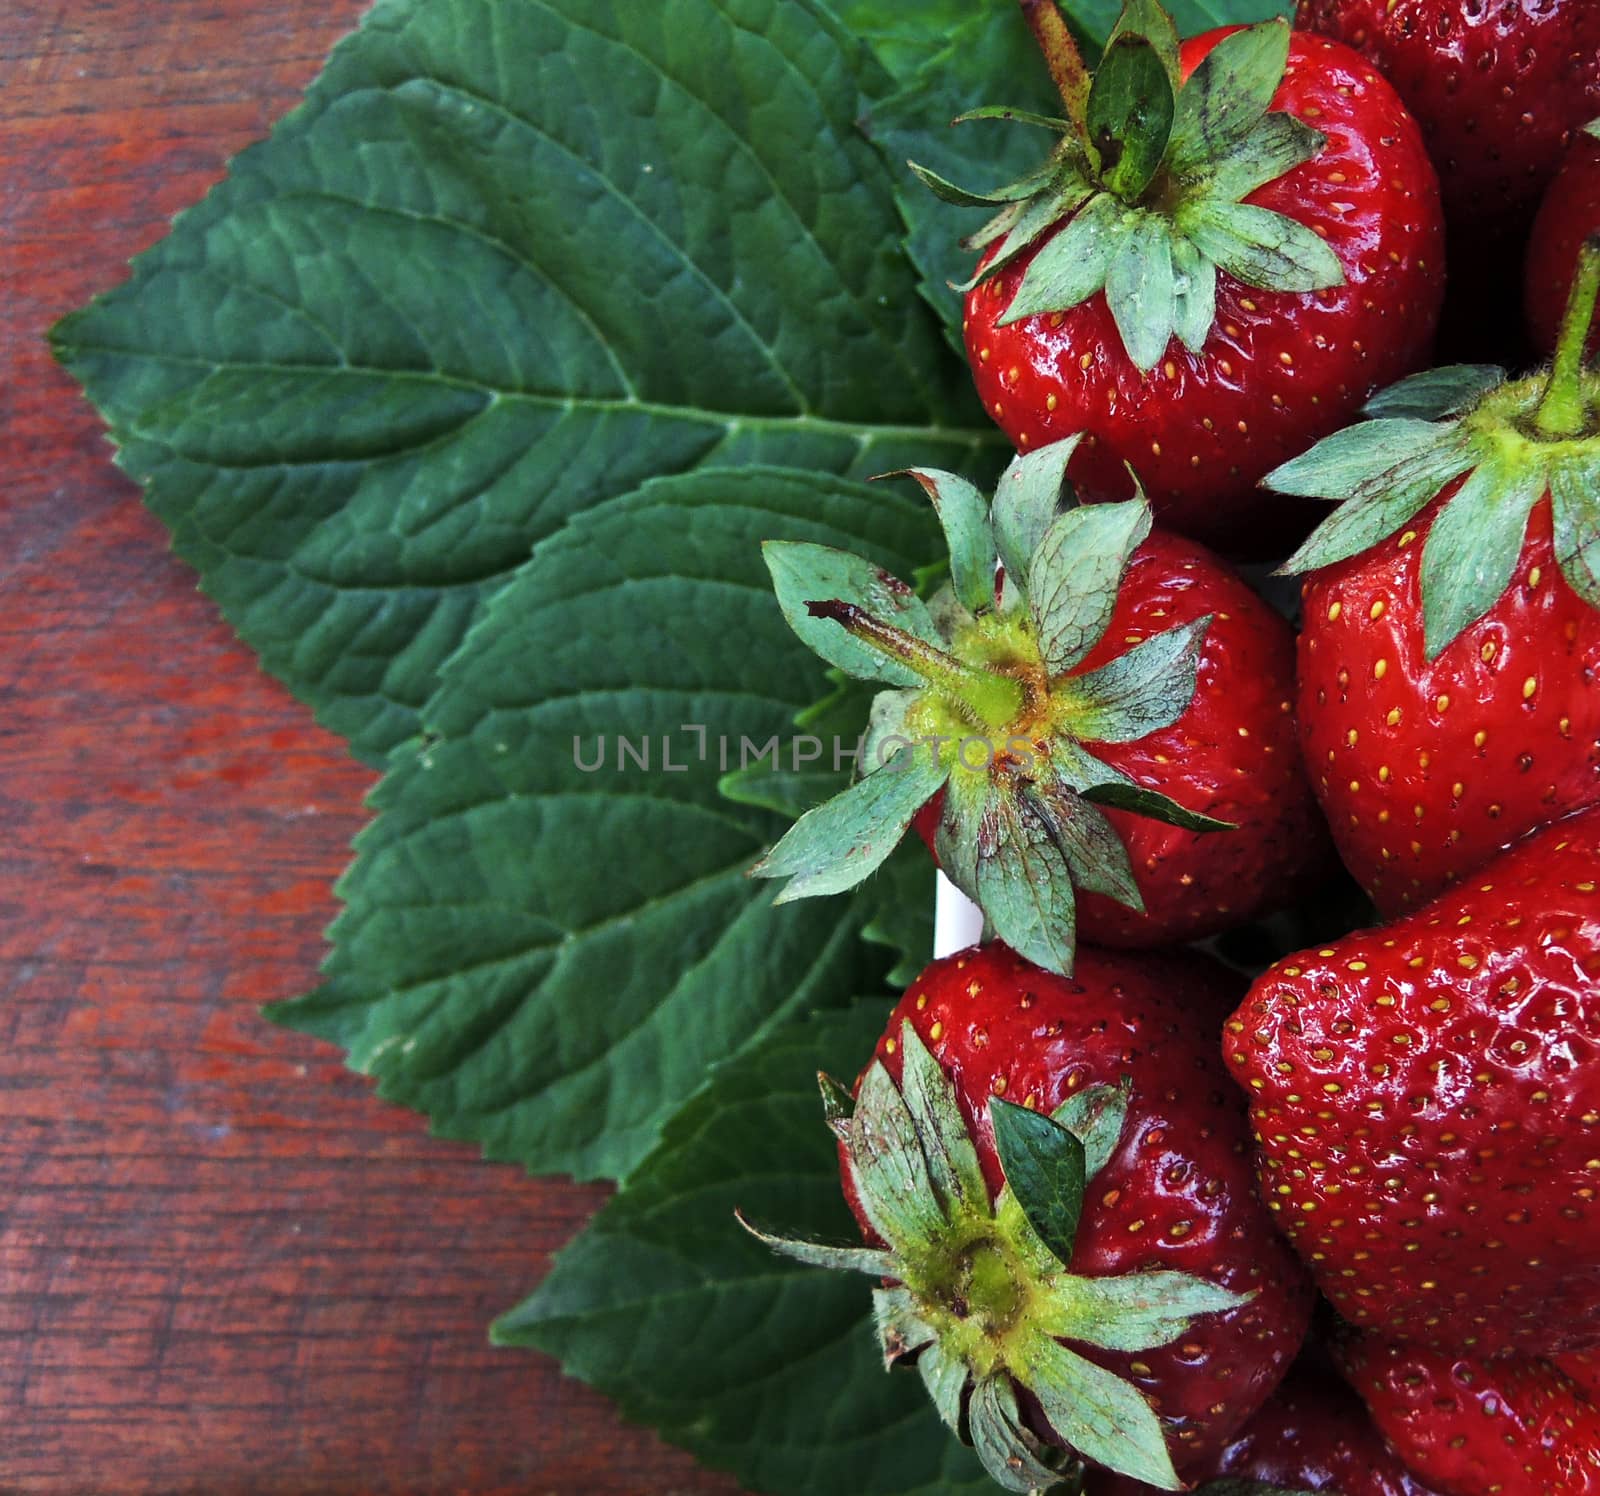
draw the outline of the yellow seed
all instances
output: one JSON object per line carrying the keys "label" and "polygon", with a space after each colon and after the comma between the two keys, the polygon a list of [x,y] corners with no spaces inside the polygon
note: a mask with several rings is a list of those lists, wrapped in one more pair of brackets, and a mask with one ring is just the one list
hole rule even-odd
{"label": "yellow seed", "polygon": [[1381,599],[1373,603],[1369,611],[1369,618],[1375,621],[1380,618],[1385,610],[1385,604]]}
{"label": "yellow seed", "polygon": [[1535,676],[1530,676],[1525,679],[1522,689],[1522,694],[1524,699],[1531,698],[1536,691],[1538,683]]}
{"label": "yellow seed", "polygon": [[1436,699],[1436,709],[1442,713],[1448,710],[1450,703],[1450,697],[1446,694],[1441,694]]}
{"label": "yellow seed", "polygon": [[1330,621],[1334,621],[1338,619],[1342,612],[1342,603],[1336,601],[1329,607],[1327,615]]}
{"label": "yellow seed", "polygon": [[1046,403],[1046,407],[1048,411],[1053,411],[1057,408],[1058,402],[1058,397],[1053,393],[1047,396]]}
{"label": "yellow seed", "polygon": [[1374,677],[1379,680],[1383,679],[1387,671],[1387,660],[1380,658],[1375,663],[1373,671]]}

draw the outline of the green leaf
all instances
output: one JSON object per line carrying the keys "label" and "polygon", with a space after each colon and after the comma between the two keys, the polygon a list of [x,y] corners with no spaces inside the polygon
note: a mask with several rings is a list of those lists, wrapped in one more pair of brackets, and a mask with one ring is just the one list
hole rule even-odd
{"label": "green leaf", "polygon": [[1084,1146],[1075,1134],[1045,1115],[992,1096],[988,1105],[997,1151],[1013,1198],[1041,1242],[1065,1266],[1071,1262],[1087,1179]]}
{"label": "green leaf", "polygon": [[1178,1490],[1183,1487],[1173,1468],[1161,1423],[1136,1387],[1071,1351],[1042,1333],[1028,1339],[1028,1359],[1018,1376],[1038,1398],[1048,1420],[1064,1441],[1084,1456],[1112,1470],[1163,1490]]}
{"label": "green leaf", "polygon": [[1095,1085],[1073,1093],[1052,1112],[1052,1118],[1077,1136],[1084,1147],[1086,1180],[1091,1181],[1110,1161],[1121,1142],[1131,1095],[1131,1082],[1125,1080],[1117,1086]]}
{"label": "green leaf", "polygon": [[1266,113],[1283,77],[1289,50],[1290,28],[1284,21],[1274,21],[1236,32],[1220,41],[1198,65],[1178,94],[1168,165],[1178,175],[1195,170],[1241,146]]}
{"label": "green leaf", "polygon": [[814,601],[841,600],[936,646],[942,643],[924,602],[907,583],[850,551],[803,542],[770,541],[762,548],[780,608],[795,634],[816,654],[858,679],[883,681],[902,687],[919,686],[923,680],[916,672],[862,643],[833,620],[812,615],[807,605]]}
{"label": "green leaf", "polygon": [[1493,606],[1507,587],[1520,555],[1531,509],[1545,493],[1545,473],[1537,466],[1529,473],[1509,464],[1485,463],[1477,467],[1436,514],[1424,544],[1420,575],[1424,620],[1425,654],[1431,661]]}
{"label": "green leaf", "polygon": [[923,487],[938,513],[949,552],[952,582],[956,596],[968,610],[975,613],[993,605],[997,556],[994,533],[989,518],[990,501],[982,491],[957,475],[935,470],[914,468],[905,471]]}
{"label": "green leaf", "polygon": [[750,1488],[785,1496],[847,1491],[860,1496],[983,1496],[993,1490],[972,1454],[943,1432],[917,1375],[886,1374],[868,1313],[869,1293],[861,1279],[784,1262],[737,1228],[734,1208],[807,1234],[841,1239],[856,1230],[841,1196],[834,1142],[818,1122],[814,1075],[819,1065],[853,1075],[881,1031],[887,1005],[864,1003],[814,1021],[791,1024],[716,1072],[707,1091],[670,1122],[661,1143],[570,1246],[535,1293],[493,1327],[497,1343],[539,1348],[618,1402],[626,1418],[650,1425]]}
{"label": "green leaf", "polygon": [[1133,783],[1120,780],[1109,780],[1103,783],[1091,785],[1079,791],[1084,799],[1092,803],[1139,814],[1185,830],[1202,833],[1210,833],[1237,829],[1234,823],[1225,822],[1186,808],[1161,792]]}
{"label": "green leaf", "polygon": [[1504,382],[1507,371],[1494,365],[1465,365],[1426,370],[1403,379],[1372,396],[1363,408],[1363,413],[1370,418],[1412,419],[1430,422],[1462,414],[1484,395]]}
{"label": "green leaf", "polygon": [[1596,494],[1600,489],[1600,464],[1590,463],[1580,465],[1561,463],[1551,464],[1550,487],[1552,499],[1555,555],[1563,576],[1576,594],[1592,607],[1600,607],[1600,506],[1596,502]]}
{"label": "green leaf", "polygon": [[1095,73],[1088,97],[1087,126],[1090,141],[1100,158],[1101,178],[1109,190],[1128,201],[1136,199],[1152,181],[1163,157],[1173,125],[1175,100],[1173,79],[1160,52],[1151,41],[1129,29],[1114,38]]}
{"label": "green leaf", "polygon": [[1009,582],[1020,588],[1028,587],[1032,558],[1061,509],[1065,497],[1066,469],[1081,440],[1081,432],[1014,458],[999,480],[992,505],[992,521],[998,552]]}
{"label": "green leaf", "polygon": [[1077,703],[1072,720],[1074,733],[1087,741],[1113,743],[1134,741],[1175,722],[1193,702],[1200,655],[1212,615],[1163,631],[1095,670],[1073,678],[1068,684]]}
{"label": "green leaf", "polygon": [[1048,1334],[1108,1350],[1131,1352],[1162,1347],[1188,1333],[1200,1317],[1241,1307],[1248,1299],[1197,1277],[1179,1272],[1159,1270],[1130,1273],[1119,1277],[1075,1277],[1053,1296],[1038,1328]]}
{"label": "green leaf", "polygon": [[[875,563],[908,571],[937,535],[925,504],[882,490],[772,468],[666,479],[579,517],[547,542],[497,601],[425,713],[431,738],[400,754],[373,798],[378,817],[360,836],[322,989],[272,1012],[279,1020],[344,1044],[354,1067],[377,1078],[381,1094],[428,1113],[441,1134],[478,1141],[492,1156],[584,1177],[624,1174],[654,1144],[663,1121],[703,1084],[708,1070],[795,1015],[877,985],[888,954],[862,945],[856,934],[876,905],[870,888],[853,899],[771,907],[769,891],[743,874],[782,826],[771,814],[730,803],[717,790],[723,768],[737,768],[743,749],[785,751],[796,714],[822,694],[823,670],[787,627],[767,584],[759,543],[771,537],[859,545]],[[621,753],[622,739],[651,753],[649,773]]]}
{"label": "green leaf", "polygon": [[1336,254],[1313,230],[1281,213],[1248,204],[1204,199],[1184,205],[1176,219],[1178,230],[1191,239],[1203,255],[1247,286],[1287,293],[1304,293],[1345,283],[1345,274]]}
{"label": "green leaf", "polygon": [[55,349],[108,419],[120,458],[224,612],[265,664],[372,763],[415,732],[441,667],[534,548],[580,511],[662,474],[763,461],[857,476],[922,461],[989,476],[1005,447],[976,409],[965,370],[949,357],[902,254],[893,175],[857,128],[870,90],[886,83],[860,43],[809,0],[677,0],[621,5],[580,0],[382,0],[268,142],[240,155],[226,180],[135,265],[131,279],[55,329]]}
{"label": "green leaf", "polygon": [[1004,790],[995,794],[985,822],[993,822],[993,844],[980,850],[974,894],[996,936],[1032,964],[1059,975],[1072,974],[1076,934],[1075,899],[1069,867],[1047,825]]}
{"label": "green leaf", "polygon": [[1146,213],[1122,242],[1106,274],[1105,296],[1125,349],[1137,369],[1148,372],[1161,360],[1176,330],[1178,310],[1171,227],[1163,217]]}
{"label": "green leaf", "polygon": [[1133,554],[1148,536],[1152,522],[1149,504],[1135,500],[1118,503],[1086,505],[1059,515],[1050,525],[1031,560],[1028,573],[1030,607],[1042,656],[1052,675],[1065,673],[1082,661],[1102,638],[1114,612],[1121,579]]}
{"label": "green leaf", "polygon": [[1122,247],[1140,230],[1142,219],[1109,193],[1100,193],[1089,200],[1063,230],[1044,244],[1029,264],[1007,310],[997,324],[1005,327],[1033,315],[1076,307],[1104,287],[1108,273]]}
{"label": "green leaf", "polygon": [[949,765],[931,752],[906,750],[895,760],[873,771],[849,790],[805,814],[749,873],[753,877],[790,879],[775,900],[780,903],[844,892],[874,873],[900,842],[917,810],[936,794],[950,774]]}

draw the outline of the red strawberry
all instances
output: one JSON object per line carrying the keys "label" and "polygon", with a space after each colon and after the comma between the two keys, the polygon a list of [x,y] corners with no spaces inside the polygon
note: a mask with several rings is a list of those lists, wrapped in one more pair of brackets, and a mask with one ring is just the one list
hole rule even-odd
{"label": "red strawberry", "polygon": [[[1557,175],[1546,192],[1535,219],[1528,246],[1524,282],[1524,296],[1529,332],[1538,350],[1547,355],[1555,349],[1568,289],[1573,279],[1583,241],[1600,229],[1600,140],[1596,137],[1599,121],[1577,134]],[[1591,356],[1600,344],[1600,330],[1591,330],[1588,349]]]}
{"label": "red strawberry", "polygon": [[[1262,1483],[1249,1489],[1249,1496],[1270,1496],[1280,1491],[1300,1496],[1308,1492],[1326,1492],[1333,1496],[1441,1496],[1413,1476],[1386,1444],[1357,1398],[1334,1378],[1302,1369],[1293,1374],[1205,1473],[1190,1472],[1197,1496],[1247,1496],[1237,1481]],[[1087,1487],[1087,1496],[1148,1496],[1152,1489],[1120,1477],[1094,1476]]]}
{"label": "red strawberry", "polygon": [[1300,0],[1296,24],[1355,46],[1385,74],[1421,124],[1440,179],[1446,211],[1463,250],[1471,248],[1469,236],[1518,236],[1558,165],[1574,131],[1600,113],[1600,9],[1589,0]]}
{"label": "red strawberry", "polygon": [[1049,1483],[1051,1452],[1067,1446],[1083,1458],[1174,1490],[1173,1468],[1211,1457],[1261,1405],[1304,1339],[1312,1296],[1252,1186],[1243,1114],[1215,1057],[1216,1030],[1236,983],[1219,967],[1196,954],[1127,956],[1082,949],[1074,981],[1048,975],[996,943],[932,963],[899,1001],[859,1087],[851,1118],[841,1091],[827,1091],[840,1140],[845,1187],[870,1248],[785,1247],[805,1260],[881,1274],[899,1285],[878,1295],[879,1324],[889,1361],[914,1357],[947,1423],[967,1426],[992,1476],[1010,1491]]}
{"label": "red strawberry", "polygon": [[1575,288],[1562,356],[1552,373],[1505,385],[1494,368],[1443,370],[1406,381],[1368,404],[1373,420],[1339,433],[1269,477],[1270,484],[1294,493],[1346,500],[1284,569],[1315,572],[1304,590],[1298,717],[1306,761],[1345,863],[1387,914],[1413,907],[1537,825],[1600,797],[1600,377],[1581,370],[1582,348],[1600,272],[1600,250]]}
{"label": "red strawberry", "polygon": [[1514,1359],[1485,1362],[1407,1347],[1395,1347],[1363,1337],[1342,1349],[1347,1374],[1368,1405],[1375,1420],[1409,1466],[1447,1496],[1600,1496],[1600,1408],[1580,1385],[1546,1360]]}
{"label": "red strawberry", "polygon": [[1265,1192],[1283,1227],[1339,1311],[1361,1328],[1455,1352],[1552,1354],[1600,1344],[1600,958],[1600,807],[1539,831],[1432,904],[1396,923],[1290,956],[1261,976],[1227,1027],[1226,1058],[1251,1097]]}
{"label": "red strawberry", "polygon": [[[1281,23],[1212,32],[1169,50],[1178,102],[1171,140],[1156,126],[1158,164],[1147,182],[1119,187],[1111,178],[1133,151],[1120,147],[1109,173],[1083,166],[1070,134],[1052,159],[1056,169],[1025,211],[1010,207],[972,242],[986,250],[965,310],[965,341],[981,401],[1021,451],[1075,432],[1088,433],[1071,472],[1086,498],[1122,498],[1129,492],[1128,465],[1139,474],[1163,523],[1235,554],[1267,555],[1305,532],[1311,517],[1303,507],[1270,500],[1255,487],[1262,474],[1347,420],[1371,391],[1418,367],[1430,354],[1443,286],[1442,225],[1434,177],[1417,129],[1391,88],[1349,49],[1320,39],[1293,35]],[[1233,112],[1204,151],[1191,144],[1185,122],[1199,117],[1199,97],[1226,98]],[[1147,39],[1125,29],[1113,41],[1095,82],[1122,77],[1115,62]],[[1193,290],[1173,300],[1174,275]],[[1151,86],[1168,90],[1158,69]]]}
{"label": "red strawberry", "polygon": [[953,590],[925,607],[906,586],[837,551],[793,543],[767,547],[780,601],[797,632],[835,666],[898,687],[877,698],[864,764],[872,771],[845,795],[807,814],[755,871],[794,878],[785,897],[839,890],[865,878],[891,850],[918,809],[945,872],[985,909],[998,935],[1040,966],[1068,971],[1074,939],[1149,946],[1209,935],[1292,898],[1305,875],[1322,863],[1327,845],[1298,754],[1291,714],[1292,646],[1286,625],[1228,569],[1194,544],[1153,530],[1142,501],[1058,511],[1062,473],[1075,445],[1069,441],[1016,460],[1001,484],[992,519],[976,490],[948,473],[915,473],[940,508],[952,549]]}

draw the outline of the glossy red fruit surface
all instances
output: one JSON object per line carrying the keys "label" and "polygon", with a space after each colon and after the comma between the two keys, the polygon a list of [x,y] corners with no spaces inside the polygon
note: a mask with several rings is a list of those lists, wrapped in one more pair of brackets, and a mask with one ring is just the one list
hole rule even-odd
{"label": "glossy red fruit surface", "polygon": [[1300,0],[1296,24],[1356,47],[1384,73],[1420,123],[1440,179],[1446,211],[1455,225],[1489,233],[1520,232],[1558,165],[1574,131],[1600,114],[1600,9],[1589,0]]}
{"label": "glossy red fruit surface", "polygon": [[1307,766],[1343,861],[1386,915],[1412,908],[1483,864],[1529,829],[1600,798],[1600,614],[1580,600],[1559,574],[1552,550],[1550,507],[1547,499],[1536,506],[1510,586],[1484,617],[1464,630],[1431,664],[1425,660],[1420,592],[1422,548],[1439,505],[1362,555],[1314,574],[1304,589],[1304,622],[1299,644],[1298,722]]}
{"label": "glossy red fruit surface", "polygon": [[[1157,529],[1133,555],[1105,638],[1072,673],[1095,669],[1151,636],[1210,614],[1193,703],[1174,724],[1128,744],[1093,744],[1095,755],[1143,785],[1161,790],[1186,808],[1235,824],[1237,830],[1199,834],[1126,811],[1106,811],[1127,849],[1146,912],[1139,915],[1103,895],[1085,894],[1078,904],[1079,935],[1091,943],[1138,949],[1202,938],[1287,903],[1330,861],[1327,836],[1301,761],[1293,716],[1294,640],[1288,625],[1232,569],[1192,542]],[[936,805],[921,812],[915,825],[931,848],[938,817]]]}
{"label": "glossy red fruit surface", "polygon": [[1346,1374],[1368,1405],[1374,1419],[1405,1462],[1444,1496],[1600,1496],[1600,1409],[1583,1387],[1548,1361],[1517,1359],[1486,1361],[1380,1343],[1364,1337],[1342,1348]]}
{"label": "glossy red fruit surface", "polygon": [[1600,1345],[1600,888],[1600,810],[1591,808],[1534,834],[1464,883],[1402,921],[1285,958],[1262,975],[1227,1026],[1225,1057],[1251,1099],[1264,1192],[1284,1229],[1339,1312],[1356,1325],[1394,1339],[1475,1354],[1552,1354]]}
{"label": "glossy red fruit surface", "polygon": [[[1245,199],[1310,225],[1335,250],[1347,275],[1345,286],[1308,294],[1273,293],[1244,287],[1225,274],[1219,277],[1216,326],[1198,357],[1176,342],[1148,377],[1129,360],[1101,293],[1074,309],[998,326],[1036,249],[969,292],[964,320],[967,350],[982,403],[1020,451],[1032,449],[1080,430],[1091,436],[1068,471],[1086,498],[1123,498],[1131,492],[1125,463],[1138,471],[1161,523],[1237,555],[1264,556],[1305,532],[1319,511],[1255,487],[1265,473],[1348,421],[1371,392],[1422,365],[1429,353],[1443,289],[1443,236],[1434,178],[1417,129],[1391,88],[1360,58],[1335,42],[1296,35],[1274,107],[1296,115],[1328,137],[1324,151]],[[1188,74],[1226,32],[1214,31],[1185,44],[1182,67]]]}
{"label": "glossy red fruit surface", "polygon": [[1083,1352],[1142,1389],[1172,1430],[1173,1458],[1179,1466],[1208,1458],[1236,1433],[1278,1383],[1305,1336],[1311,1297],[1303,1274],[1255,1194],[1243,1108],[1216,1057],[1220,1020],[1239,989],[1236,977],[1200,954],[1130,956],[1079,947],[1075,979],[1056,978],[1022,961],[1004,946],[990,943],[932,963],[903,995],[874,1054],[899,1079],[898,1036],[907,1019],[953,1081],[992,1192],[1004,1181],[987,1109],[992,1095],[1049,1112],[1079,1088],[1131,1081],[1132,1093],[1121,1145],[1089,1187],[1070,1268],[1076,1274],[1106,1278],[1155,1267],[1185,1272],[1257,1297],[1246,1306],[1207,1317],[1175,1344],[1131,1355],[1096,1350]]}
{"label": "glossy red fruit surface", "polygon": [[[1345,1386],[1327,1374],[1297,1369],[1214,1463],[1201,1472],[1189,1472],[1199,1496],[1205,1496],[1207,1483],[1226,1477],[1259,1482],[1275,1489],[1327,1493],[1331,1496],[1443,1496],[1412,1475],[1388,1446],[1358,1398]],[[1154,1496],[1155,1488],[1099,1472],[1090,1478],[1086,1496]]]}
{"label": "glossy red fruit surface", "polygon": [[[1524,300],[1530,338],[1541,355],[1553,352],[1581,245],[1587,237],[1600,229],[1600,139],[1580,130],[1542,201],[1529,238],[1524,281]],[[1592,331],[1588,350],[1592,355],[1600,344],[1600,331]]]}

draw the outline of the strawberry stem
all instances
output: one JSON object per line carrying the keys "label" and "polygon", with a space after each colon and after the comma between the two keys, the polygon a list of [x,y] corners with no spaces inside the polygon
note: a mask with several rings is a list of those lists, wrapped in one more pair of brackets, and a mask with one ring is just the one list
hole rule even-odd
{"label": "strawberry stem", "polygon": [[1013,678],[973,666],[898,627],[879,620],[855,604],[835,599],[806,602],[808,614],[837,622],[862,643],[912,670],[937,692],[985,727],[998,728],[1016,719],[1024,703],[1024,687]]}
{"label": "strawberry stem", "polygon": [[1600,287],[1600,235],[1592,236],[1582,245],[1562,322],[1556,354],[1543,397],[1533,419],[1539,433],[1554,440],[1580,435],[1589,425],[1590,416],[1582,381],[1587,343]]}
{"label": "strawberry stem", "polygon": [[1063,102],[1067,116],[1082,135],[1086,130],[1087,102],[1090,84],[1090,75],[1055,0],[1018,0],[1024,17],[1042,53],[1051,77]]}

